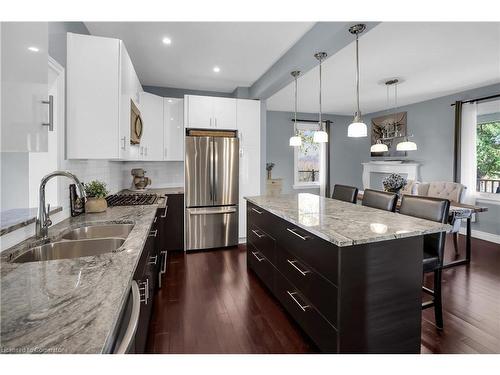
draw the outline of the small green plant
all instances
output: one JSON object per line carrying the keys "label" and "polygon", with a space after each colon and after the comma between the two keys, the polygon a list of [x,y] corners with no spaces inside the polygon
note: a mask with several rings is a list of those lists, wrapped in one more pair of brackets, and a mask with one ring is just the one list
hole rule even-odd
{"label": "small green plant", "polygon": [[97,180],[94,180],[89,183],[84,184],[84,186],[87,197],[100,198],[104,198],[107,196],[109,192],[106,188],[106,184]]}

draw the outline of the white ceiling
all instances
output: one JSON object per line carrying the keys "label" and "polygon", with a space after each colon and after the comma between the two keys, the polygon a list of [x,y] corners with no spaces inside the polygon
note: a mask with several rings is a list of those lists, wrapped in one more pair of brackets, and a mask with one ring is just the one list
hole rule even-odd
{"label": "white ceiling", "polygon": [[[361,87],[360,104],[362,113],[371,113],[388,108],[386,87],[384,83],[387,79],[396,77],[405,81],[398,85],[398,101],[400,105],[410,104],[470,89],[500,82],[500,23],[387,23],[380,24],[370,31],[360,37],[360,51]],[[351,43],[323,63],[323,112],[348,115],[353,115],[355,100],[355,44]],[[302,112],[317,112],[319,108],[318,101],[318,68],[316,67],[298,79],[298,110]],[[293,82],[268,99],[267,106],[268,110],[293,111]]]}
{"label": "white ceiling", "polygon": [[[142,85],[149,85],[226,92],[231,92],[237,87],[241,86],[245,87],[250,86],[313,26],[314,22],[85,22],[87,27],[92,35],[111,37],[123,40],[130,55]],[[162,43],[163,37],[168,37],[173,41],[168,47]],[[222,70],[218,73],[212,72],[215,65]]]}

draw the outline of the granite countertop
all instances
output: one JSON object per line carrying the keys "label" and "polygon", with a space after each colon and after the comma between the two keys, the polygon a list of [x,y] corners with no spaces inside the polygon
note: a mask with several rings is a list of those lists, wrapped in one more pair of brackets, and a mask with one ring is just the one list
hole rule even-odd
{"label": "granite countertop", "polygon": [[246,200],[321,238],[341,247],[414,236],[445,231],[451,229],[450,225],[435,222],[345,202],[307,193],[289,194],[275,196],[263,196],[245,197]]}
{"label": "granite countertop", "polygon": [[25,263],[9,263],[10,258],[37,244],[32,238],[2,252],[0,257],[1,313],[0,352],[35,353],[99,353],[106,352],[110,343],[108,339],[114,331],[119,318],[121,309],[128,295],[133,276],[156,213],[157,205],[147,206],[122,206],[109,208],[105,213],[85,214],[65,220],[49,228],[49,236],[53,242],[60,239],[67,230],[91,223],[134,223],[135,226],[122,246],[116,252],[87,257]]}
{"label": "granite countertop", "polygon": [[[38,208],[20,208],[16,209],[12,209],[0,212],[0,236],[9,233],[22,227],[26,226],[35,222],[38,212]],[[62,211],[62,207],[55,207],[50,210],[49,214],[51,215]]]}

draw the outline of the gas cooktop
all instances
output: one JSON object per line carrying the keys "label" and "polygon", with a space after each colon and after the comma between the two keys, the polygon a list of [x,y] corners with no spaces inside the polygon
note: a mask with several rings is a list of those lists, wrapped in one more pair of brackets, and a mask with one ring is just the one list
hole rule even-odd
{"label": "gas cooktop", "polygon": [[120,206],[141,205],[148,205],[155,204],[159,197],[155,194],[115,194],[107,197],[106,196],[106,200],[109,206]]}

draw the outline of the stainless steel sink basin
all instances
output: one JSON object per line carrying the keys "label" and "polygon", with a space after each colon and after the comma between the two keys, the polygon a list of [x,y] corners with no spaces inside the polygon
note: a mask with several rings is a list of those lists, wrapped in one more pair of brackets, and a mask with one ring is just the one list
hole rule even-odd
{"label": "stainless steel sink basin", "polygon": [[63,235],[62,239],[71,240],[89,239],[102,238],[126,238],[132,230],[134,226],[133,224],[107,224],[105,225],[94,225],[81,227],[73,230]]}
{"label": "stainless steel sink basin", "polygon": [[59,259],[66,259],[97,255],[117,250],[126,240],[122,238],[102,238],[98,239],[92,239],[58,242],[50,243],[40,246],[32,248],[13,259],[12,262],[19,263],[54,260]]}

